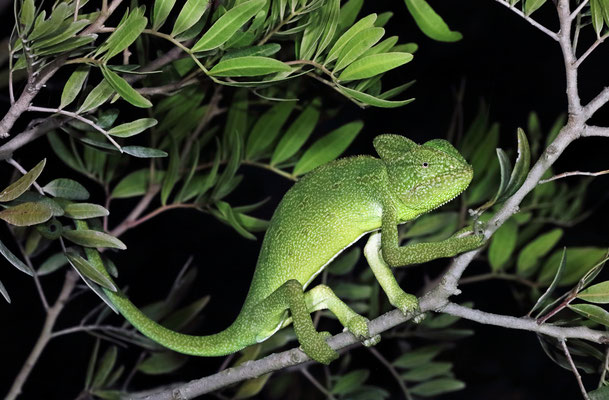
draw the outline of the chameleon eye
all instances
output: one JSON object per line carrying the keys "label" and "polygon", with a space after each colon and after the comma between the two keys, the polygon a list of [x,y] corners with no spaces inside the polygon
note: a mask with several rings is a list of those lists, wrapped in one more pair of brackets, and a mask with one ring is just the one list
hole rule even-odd
{"label": "chameleon eye", "polygon": [[423,162],[422,165],[422,167],[426,168],[430,165],[426,162]]}

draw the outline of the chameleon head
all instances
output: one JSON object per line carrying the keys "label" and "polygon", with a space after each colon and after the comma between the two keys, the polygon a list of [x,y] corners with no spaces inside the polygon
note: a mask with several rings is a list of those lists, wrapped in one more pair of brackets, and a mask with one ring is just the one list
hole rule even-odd
{"label": "chameleon head", "polygon": [[397,135],[380,135],[373,140],[375,148],[387,166],[390,189],[395,198],[399,199],[402,207],[408,209],[411,216],[416,216],[437,208],[453,199],[467,188],[473,177],[473,170],[463,157],[447,140],[435,139],[419,145],[404,137]]}

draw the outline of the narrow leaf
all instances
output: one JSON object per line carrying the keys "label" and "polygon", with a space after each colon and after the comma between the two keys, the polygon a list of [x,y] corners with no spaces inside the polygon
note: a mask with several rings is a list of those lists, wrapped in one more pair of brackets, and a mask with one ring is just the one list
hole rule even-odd
{"label": "narrow leaf", "polygon": [[0,293],[9,304],[11,303],[11,300],[9,295],[5,287],[0,280]]}
{"label": "narrow leaf", "polygon": [[43,187],[44,192],[52,196],[57,197],[73,200],[87,200],[89,197],[89,193],[84,186],[77,182],[71,179],[64,178],[60,178],[52,181]]}
{"label": "narrow leaf", "polygon": [[153,126],[157,125],[158,121],[153,118],[142,118],[137,120],[119,125],[109,130],[108,133],[113,136],[120,137],[130,137],[138,134]]}
{"label": "narrow leaf", "polygon": [[375,22],[377,18],[377,14],[371,14],[360,20],[352,26],[342,35],[338,39],[333,46],[329,52],[325,62],[326,64],[332,61],[336,60],[346,44],[351,41],[351,39],[360,32],[368,28],[373,27]]}
{"label": "narrow leaf", "polygon": [[371,27],[363,30],[354,35],[354,37],[347,43],[345,45],[339,55],[333,71],[336,72],[346,67],[357,59],[366,51],[379,41],[384,34],[385,30],[383,28]]}
{"label": "narrow leaf", "polygon": [[124,99],[128,102],[137,107],[144,108],[152,107],[152,103],[140,94],[127,83],[127,81],[122,78],[117,74],[104,65],[102,65],[101,70],[104,77],[116,92]]}
{"label": "narrow leaf", "polygon": [[518,227],[516,221],[513,219],[508,219],[492,236],[488,252],[489,262],[493,271],[497,271],[503,268],[511,256],[516,246],[516,242],[518,231]]}
{"label": "narrow leaf", "polygon": [[164,151],[157,149],[139,146],[124,146],[122,148],[124,153],[128,154],[135,157],[142,158],[151,158],[166,157],[168,154]]}
{"label": "narrow leaf", "polygon": [[68,264],[68,260],[63,252],[59,252],[61,253],[56,253],[51,256],[44,261],[37,270],[37,276],[43,276],[49,274],[57,270],[67,264]]}
{"label": "narrow leaf", "polygon": [[458,41],[462,39],[461,33],[455,31],[451,31],[444,21],[431,7],[425,0],[404,0],[408,10],[413,17],[417,25],[425,35],[437,41],[450,42]]}
{"label": "narrow leaf", "polygon": [[609,281],[605,281],[594,285],[578,293],[577,297],[581,299],[592,303],[601,304],[609,304]]}
{"label": "narrow leaf", "polygon": [[187,0],[179,14],[177,18],[170,36],[176,36],[185,31],[197,23],[202,16],[210,5],[209,1],[204,3],[199,0]]}
{"label": "narrow leaf", "polygon": [[76,113],[81,114],[94,109],[98,107],[107,101],[115,92],[115,91],[108,81],[104,79],[94,88],[91,91],[85,99],[83,103],[80,107]]}
{"label": "narrow leaf", "polygon": [[53,216],[53,212],[48,205],[41,202],[26,202],[6,209],[0,212],[0,218],[11,225],[20,226],[29,226],[39,224],[47,221]]}
{"label": "narrow leaf", "polygon": [[556,273],[552,282],[543,295],[539,298],[534,306],[529,313],[530,316],[532,313],[541,307],[552,295],[554,291],[560,282],[566,265],[567,255],[566,247],[563,247],[561,259]]}
{"label": "narrow leaf", "polygon": [[523,248],[518,257],[517,264],[517,274],[526,277],[533,274],[539,265],[539,259],[545,256],[555,245],[559,241],[563,234],[563,229],[555,229],[538,237]]}
{"label": "narrow leaf", "polygon": [[339,76],[339,80],[345,81],[369,78],[393,69],[410,62],[413,58],[412,54],[393,52],[389,53],[377,54],[364,57],[354,62],[346,68]]}
{"label": "narrow leaf", "polygon": [[343,92],[349,97],[351,97],[364,104],[382,108],[393,108],[400,107],[414,101],[414,98],[403,100],[387,100],[362,92],[339,85],[339,90]]}
{"label": "narrow leaf", "polygon": [[73,102],[81,91],[84,83],[89,73],[90,67],[83,65],[77,67],[75,71],[71,75],[66,83],[62,92],[60,104],[59,108],[62,109]]}
{"label": "narrow leaf", "polygon": [[248,0],[230,9],[216,21],[202,37],[192,48],[193,52],[205,51],[214,49],[220,46],[230,39],[242,26],[260,10],[264,7],[266,0]]}
{"label": "narrow leaf", "polygon": [[252,160],[268,149],[279,133],[281,128],[288,118],[295,106],[295,102],[280,102],[271,108],[256,121],[248,138],[246,148],[246,158]]}
{"label": "narrow leaf", "polygon": [[96,204],[86,203],[72,203],[65,206],[65,216],[69,218],[76,219],[87,219],[92,218],[103,217],[109,215],[108,210],[101,206]]}
{"label": "narrow leaf", "polygon": [[22,195],[34,182],[38,177],[44,168],[46,162],[46,158],[41,161],[33,168],[10,185],[0,192],[0,202],[7,202],[15,199]]}
{"label": "narrow leaf", "polygon": [[294,168],[293,175],[301,175],[323,164],[334,160],[344,152],[359,133],[363,127],[363,122],[359,121],[355,121],[344,125],[316,141],[303,155]]}
{"label": "narrow leaf", "polygon": [[21,271],[31,276],[33,275],[33,271],[24,263],[18,258],[0,241],[0,252],[6,259],[10,263],[15,267]]}
{"label": "narrow leaf", "polygon": [[117,291],[117,289],[113,282],[110,279],[100,272],[85,259],[79,255],[73,252],[66,252],[66,256],[70,264],[82,275],[94,282],[105,288],[115,292]]}
{"label": "narrow leaf", "polygon": [[320,113],[319,111],[320,101],[315,101],[302,112],[288,128],[278,144],[272,156],[270,164],[275,165],[286,160],[295,154],[305,143],[313,131],[319,119]]}
{"label": "narrow leaf", "polygon": [[609,312],[598,306],[591,304],[571,304],[567,306],[572,310],[586,318],[605,326],[609,326]]}
{"label": "narrow leaf", "polygon": [[87,247],[114,248],[123,250],[126,249],[126,245],[118,239],[106,233],[93,230],[63,230],[62,236],[71,241],[79,245]]}
{"label": "narrow leaf", "polygon": [[256,56],[245,56],[247,57],[233,58],[228,60],[222,61],[217,64],[209,71],[209,75],[225,77],[244,77],[265,75],[273,73],[284,72],[290,72],[292,67],[278,60],[272,58]]}
{"label": "narrow leaf", "polygon": [[155,0],[153,8],[152,19],[152,29],[157,30],[163,25],[169,15],[175,4],[176,0]]}

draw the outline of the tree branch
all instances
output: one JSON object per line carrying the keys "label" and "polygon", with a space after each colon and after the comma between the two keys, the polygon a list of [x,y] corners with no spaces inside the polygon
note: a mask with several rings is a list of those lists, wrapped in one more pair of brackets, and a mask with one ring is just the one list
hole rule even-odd
{"label": "tree branch", "polygon": [[609,101],[609,86],[607,86],[592,100],[588,103],[584,109],[583,115],[587,119],[591,118],[598,109],[599,109]]}
{"label": "tree branch", "polygon": [[559,41],[558,35],[554,32],[539,23],[528,16],[524,14],[524,12],[519,9],[515,7],[510,5],[507,1],[503,0],[494,0],[504,6],[524,19],[532,25],[556,41]]}

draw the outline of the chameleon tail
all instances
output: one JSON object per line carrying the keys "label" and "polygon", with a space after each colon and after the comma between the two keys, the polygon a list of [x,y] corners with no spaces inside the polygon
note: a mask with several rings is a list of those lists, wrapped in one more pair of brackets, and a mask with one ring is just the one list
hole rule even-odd
{"label": "chameleon tail", "polygon": [[[115,292],[104,288],[104,292],[110,301],[127,320],[144,335],[164,346],[180,353],[198,356],[220,356],[230,354],[242,349],[251,343],[244,340],[236,340],[247,330],[243,329],[244,322],[240,315],[227,329],[218,333],[205,336],[197,336],[180,333],[166,328],[149,318],[138,308],[119,290]],[[112,281],[111,277],[105,269],[99,252],[92,248],[85,248],[85,252],[89,262],[96,270]],[[76,221],[77,229],[88,229],[86,222],[82,221]]]}

